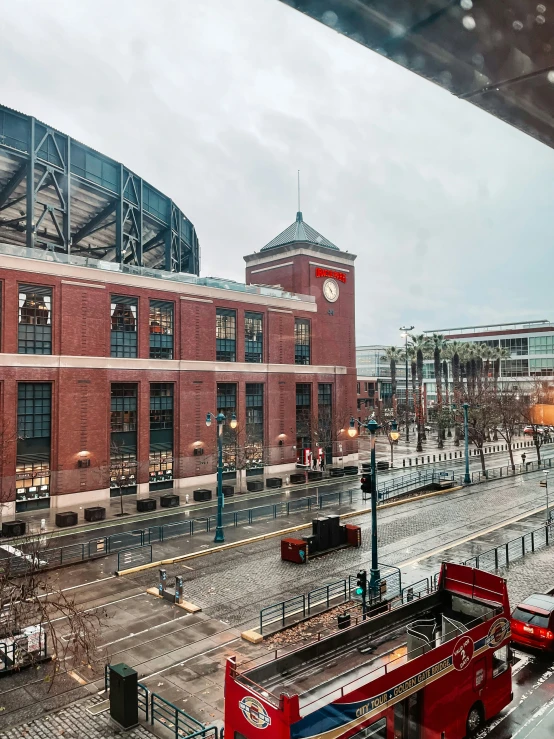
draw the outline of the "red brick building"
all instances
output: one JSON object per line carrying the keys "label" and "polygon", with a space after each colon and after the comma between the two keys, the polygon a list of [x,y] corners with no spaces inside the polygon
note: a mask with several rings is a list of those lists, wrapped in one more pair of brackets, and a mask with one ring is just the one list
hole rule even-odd
{"label": "red brick building", "polygon": [[224,430],[226,477],[275,473],[293,469],[309,450],[324,449],[328,459],[355,454],[357,446],[343,430],[356,410],[356,372],[354,306],[354,255],[341,251],[305,223],[299,213],[295,223],[259,252],[246,256],[246,284],[73,256],[7,243],[0,244],[1,331],[0,336],[1,471],[4,518],[35,508],[73,505],[104,500],[120,488],[146,496],[151,489],[215,483],[216,431],[205,423],[207,412],[236,414],[238,428]]}

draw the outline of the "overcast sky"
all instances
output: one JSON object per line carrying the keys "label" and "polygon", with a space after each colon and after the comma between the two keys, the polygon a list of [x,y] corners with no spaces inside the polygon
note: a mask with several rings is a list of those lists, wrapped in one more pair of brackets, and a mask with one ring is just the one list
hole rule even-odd
{"label": "overcast sky", "polygon": [[301,169],[303,219],[342,249],[357,253],[357,343],[397,343],[398,326],[409,321],[418,330],[551,317],[552,217],[554,198],[554,151],[275,0],[116,0],[48,0],[20,0],[3,4],[0,25],[1,103],[36,117],[125,164],[175,200],[196,226],[202,250],[202,274],[244,279],[243,255],[258,250],[294,220],[296,211],[296,171]]}

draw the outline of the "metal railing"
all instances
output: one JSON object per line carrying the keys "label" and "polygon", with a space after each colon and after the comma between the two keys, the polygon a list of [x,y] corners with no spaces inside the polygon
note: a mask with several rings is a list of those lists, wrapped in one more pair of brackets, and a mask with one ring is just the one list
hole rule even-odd
{"label": "metal railing", "polygon": [[152,545],[148,545],[140,546],[118,552],[118,562],[117,567],[118,571],[125,569],[129,569],[133,567],[153,562]]}
{"label": "metal railing", "polygon": [[[192,536],[196,533],[211,532],[216,526],[216,515],[210,515],[116,534],[58,548],[46,549],[33,552],[44,564],[41,569],[49,569],[116,553],[121,550],[147,546],[180,536]],[[223,525],[227,527],[237,527],[245,524],[250,525],[256,520],[271,518],[286,517],[298,512],[316,510],[332,505],[352,504],[361,493],[359,488],[325,493],[223,513]],[[408,493],[410,489],[446,480],[461,484],[463,477],[460,471],[440,470],[416,471],[378,483],[379,505]],[[540,465],[537,461],[515,464],[515,471],[508,465],[488,469],[485,473],[478,471],[471,472],[472,483],[476,484],[493,479],[528,473],[552,467],[552,457],[542,459]],[[6,558],[0,558],[0,571],[8,571],[17,574],[26,570],[30,565],[24,557],[11,556]],[[20,548],[25,551],[26,546],[24,541]],[[361,500],[368,500],[363,495]]]}
{"label": "metal railing", "polygon": [[[151,691],[144,684],[137,682],[137,701],[138,709],[143,712],[146,721],[153,725],[157,722],[171,732],[176,739],[180,737],[208,739],[223,739],[223,730],[221,730],[221,737],[217,726],[207,726],[185,712],[163,697]],[[104,679],[105,689],[108,693],[110,687],[110,665],[106,664],[104,670]]]}
{"label": "metal railing", "polygon": [[472,483],[478,483],[487,480],[524,474],[539,471],[543,469],[552,467],[552,457],[544,457],[540,463],[536,460],[523,463],[514,464],[514,469],[511,464],[490,468],[484,471],[475,471],[471,473],[471,479]]}
{"label": "metal railing", "polygon": [[36,631],[18,634],[0,641],[0,675],[21,669],[36,663],[44,661],[47,657],[47,634],[42,627],[37,627]]}
{"label": "metal railing", "polygon": [[[329,583],[307,593],[300,594],[284,601],[273,604],[260,610],[259,622],[261,635],[270,626],[279,629],[326,610],[342,603],[361,599],[356,594],[356,577],[350,574],[347,578]],[[387,597],[399,597],[401,590],[400,571],[396,568],[380,564],[382,570],[395,570],[383,576],[378,584],[386,583]]]}

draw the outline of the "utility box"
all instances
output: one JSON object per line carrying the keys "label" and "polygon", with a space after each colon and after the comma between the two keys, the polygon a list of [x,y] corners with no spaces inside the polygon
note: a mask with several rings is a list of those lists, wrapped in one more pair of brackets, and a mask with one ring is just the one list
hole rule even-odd
{"label": "utility box", "polygon": [[156,499],[152,498],[144,498],[136,500],[136,507],[138,512],[147,512],[156,510],[157,504]]}
{"label": "utility box", "polygon": [[350,524],[345,525],[347,539],[347,543],[352,547],[361,547],[361,528],[358,526]]}
{"label": "utility box", "polygon": [[86,521],[93,522],[97,522],[106,519],[106,509],[99,506],[97,507],[84,508],[84,516]]}
{"label": "utility box", "polygon": [[138,674],[135,670],[123,663],[109,666],[110,684],[110,715],[113,721],[124,730],[132,728],[138,725]]}
{"label": "utility box", "polygon": [[281,559],[284,561],[288,561],[299,564],[305,564],[308,560],[308,547],[307,542],[301,539],[287,538],[282,540],[281,541]]}

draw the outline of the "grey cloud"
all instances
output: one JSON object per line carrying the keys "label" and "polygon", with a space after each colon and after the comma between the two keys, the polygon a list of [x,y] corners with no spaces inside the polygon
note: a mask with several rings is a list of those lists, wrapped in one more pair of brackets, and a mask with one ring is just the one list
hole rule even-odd
{"label": "grey cloud", "polygon": [[21,0],[2,8],[0,62],[4,71],[1,102],[42,119],[129,166],[173,198],[195,223],[201,240],[203,272],[243,279],[243,254],[259,249],[293,220],[296,209],[296,169],[302,169],[302,210],[307,221],[343,249],[357,253],[357,333],[359,343],[396,342],[398,326],[408,321],[419,329],[549,316],[550,215],[554,186],[551,174],[554,154],[534,141],[275,0],[159,0],[155,6],[144,0],[84,0],[80,2]]}

